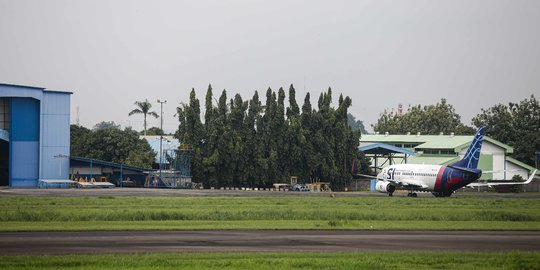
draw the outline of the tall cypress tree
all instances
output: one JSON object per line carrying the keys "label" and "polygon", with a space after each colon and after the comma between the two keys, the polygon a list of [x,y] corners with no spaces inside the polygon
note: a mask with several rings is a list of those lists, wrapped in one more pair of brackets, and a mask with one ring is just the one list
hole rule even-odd
{"label": "tall cypress tree", "polygon": [[[288,147],[287,162],[291,176],[301,176],[303,172],[302,152],[302,148],[305,144],[305,139],[303,130],[301,125],[300,116],[300,109],[296,101],[296,94],[294,86],[291,83],[289,90],[289,106],[287,109],[287,114],[288,124],[286,134],[286,143]],[[304,178],[300,180],[308,181]]]}
{"label": "tall cypress tree", "polygon": [[294,87],[292,83],[289,88],[289,106],[287,109],[287,118],[289,121],[293,118],[298,118],[300,114],[300,110],[296,100],[296,92]]}
{"label": "tall cypress tree", "polygon": [[219,157],[217,146],[220,134],[218,133],[216,121],[217,109],[213,104],[213,94],[211,85],[209,85],[206,93],[205,104],[205,137],[203,141],[203,157],[204,177],[202,180],[205,187],[217,187],[219,186],[217,173]]}
{"label": "tall cypress tree", "polygon": [[217,151],[218,152],[217,171],[218,180],[220,184],[226,187],[232,186],[231,158],[231,135],[228,116],[227,95],[226,90],[223,90],[218,103],[216,121],[216,128],[218,136]]}
{"label": "tall cypress tree", "polygon": [[193,144],[195,148],[195,156],[193,160],[194,181],[203,181],[206,187],[236,187],[240,186],[267,187],[273,183],[287,181],[290,176],[299,176],[300,181],[321,180],[331,182],[335,189],[343,189],[351,177],[349,170],[353,159],[360,157],[357,150],[359,133],[353,131],[347,124],[347,112],[351,104],[351,98],[340,95],[337,109],[331,108],[332,92],[330,88],[319,96],[318,110],[312,109],[309,92],[306,95],[301,110],[296,102],[294,85],[289,86],[289,105],[285,107],[285,91],[281,87],[276,94],[270,87],[266,92],[266,104],[262,107],[257,90],[250,101],[244,101],[238,93],[228,101],[226,90],[222,92],[216,108],[213,104],[212,88],[210,84],[206,94],[206,107],[204,127],[200,120],[200,107],[193,88],[190,97],[190,102],[178,108],[180,124],[177,134],[185,143]]}
{"label": "tall cypress tree", "polygon": [[302,150],[302,163],[301,178],[305,179],[306,181],[313,180],[316,178],[314,171],[315,166],[317,166],[319,157],[316,156],[316,149],[314,146],[313,137],[316,126],[314,125],[313,118],[314,113],[313,113],[311,104],[310,99],[310,94],[308,91],[304,99],[304,103],[302,107],[301,122],[301,128],[302,134],[300,140],[300,145]]}
{"label": "tall cypress tree", "polygon": [[276,148],[278,160],[277,165],[277,178],[281,180],[287,180],[290,175],[289,145],[287,143],[287,124],[285,120],[285,92],[283,88],[280,88],[278,91],[277,103],[275,119],[275,126],[273,130],[273,136],[276,142]]}
{"label": "tall cypress tree", "polygon": [[255,94],[249,102],[249,109],[247,115],[244,120],[244,143],[245,141],[244,155],[246,162],[244,172],[244,177],[246,185],[250,187],[261,186],[264,184],[257,182],[265,177],[262,171],[263,166],[262,143],[261,145],[260,133],[257,129],[258,124],[260,124],[260,115],[262,107],[256,90]]}
{"label": "tall cypress tree", "polygon": [[193,180],[196,182],[201,182],[204,177],[204,171],[202,162],[202,154],[203,140],[205,136],[205,132],[204,127],[201,121],[200,114],[201,113],[199,100],[196,97],[195,89],[192,89],[190,96],[190,103],[188,112],[187,117],[188,126],[191,130],[191,136],[187,136],[189,139],[186,141],[193,146],[192,165],[191,167],[192,169]]}
{"label": "tall cypress tree", "polygon": [[264,113],[258,126],[258,130],[261,138],[260,144],[261,142],[262,157],[260,161],[261,169],[264,173],[264,178],[260,180],[260,184],[267,186],[274,182],[278,179],[277,175],[278,173],[278,161],[276,140],[275,136],[276,124],[277,102],[275,92],[273,92],[271,88],[268,88],[266,92],[266,100],[264,108]]}
{"label": "tall cypress tree", "polygon": [[230,147],[231,163],[233,186],[239,186],[244,183],[244,172],[246,165],[245,155],[245,144],[244,119],[248,103],[244,102],[239,94],[235,94],[234,100],[231,100],[230,121],[230,131],[231,141]]}
{"label": "tall cypress tree", "polygon": [[[335,121],[333,134],[336,136],[334,147],[336,166],[335,184],[337,188],[342,189],[345,187],[351,178],[351,175],[349,169],[352,165],[352,160],[356,158],[357,149],[359,137],[359,132],[354,132],[351,127],[348,126],[347,110],[351,105],[351,99],[348,97],[344,98],[340,95],[338,108],[335,114]],[[351,144],[353,139],[357,141],[352,146]]]}
{"label": "tall cypress tree", "polygon": [[196,97],[195,88],[190,93],[190,100],[189,104],[183,104],[182,107],[177,108],[178,119],[180,123],[177,133],[175,134],[181,143],[191,145],[193,148],[193,156],[191,164],[191,174],[193,177],[193,181],[200,182],[204,178],[203,161],[202,159],[203,147],[202,143],[205,131],[200,118],[200,106],[199,101]]}

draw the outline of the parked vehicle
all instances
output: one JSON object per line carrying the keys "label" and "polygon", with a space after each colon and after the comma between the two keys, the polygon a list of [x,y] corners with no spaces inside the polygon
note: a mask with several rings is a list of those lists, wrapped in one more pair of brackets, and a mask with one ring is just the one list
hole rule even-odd
{"label": "parked vehicle", "polygon": [[294,185],[292,188],[293,191],[309,191],[309,190],[306,186],[297,184],[298,185]]}

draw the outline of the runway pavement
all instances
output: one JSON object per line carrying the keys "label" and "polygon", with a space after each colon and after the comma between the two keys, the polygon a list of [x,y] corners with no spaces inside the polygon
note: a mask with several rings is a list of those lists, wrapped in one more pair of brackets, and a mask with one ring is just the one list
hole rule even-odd
{"label": "runway pavement", "polygon": [[270,251],[274,252],[289,251],[385,251],[408,250],[453,251],[508,251],[512,250],[533,251],[540,251],[540,232],[474,231],[316,231],[312,230],[302,231],[290,231],[267,230],[263,231],[102,231],[80,232],[34,232],[0,233],[0,255],[30,254],[74,254],[97,253],[142,253],[165,252],[253,252]]}

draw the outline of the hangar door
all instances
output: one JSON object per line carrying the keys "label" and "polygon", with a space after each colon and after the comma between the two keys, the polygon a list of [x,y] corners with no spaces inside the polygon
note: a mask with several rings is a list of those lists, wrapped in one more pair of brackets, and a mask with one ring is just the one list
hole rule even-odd
{"label": "hangar door", "polygon": [[10,186],[15,187],[36,187],[39,175],[39,142],[40,120],[40,101],[32,98],[11,98],[11,106],[10,114],[11,118],[10,125],[11,129],[10,140]]}
{"label": "hangar door", "polygon": [[9,113],[10,109],[9,105],[10,101],[8,98],[0,98],[0,186],[5,186],[9,185],[9,139],[10,121],[10,117]]}

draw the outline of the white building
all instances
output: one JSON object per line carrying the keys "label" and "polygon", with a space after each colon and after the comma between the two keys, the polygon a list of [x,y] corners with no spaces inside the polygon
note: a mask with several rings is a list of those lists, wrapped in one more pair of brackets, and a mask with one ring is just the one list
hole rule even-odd
{"label": "white building", "polygon": [[[425,135],[415,134],[411,135],[369,134],[363,134],[360,140],[360,147],[376,143],[383,143],[406,149],[414,152],[418,155],[408,157],[406,163],[413,164],[434,164],[445,165],[453,163],[459,160],[463,157],[472,141],[474,136],[436,135]],[[484,171],[493,171],[493,173],[484,173],[481,178],[484,180],[509,180],[515,175],[520,175],[523,179],[527,179],[535,168],[508,156],[515,150],[511,147],[485,135],[481,151],[478,167]],[[394,163],[405,163],[403,156],[397,155],[394,158]],[[378,164],[383,167],[389,164],[384,164],[384,159],[378,159]]]}

